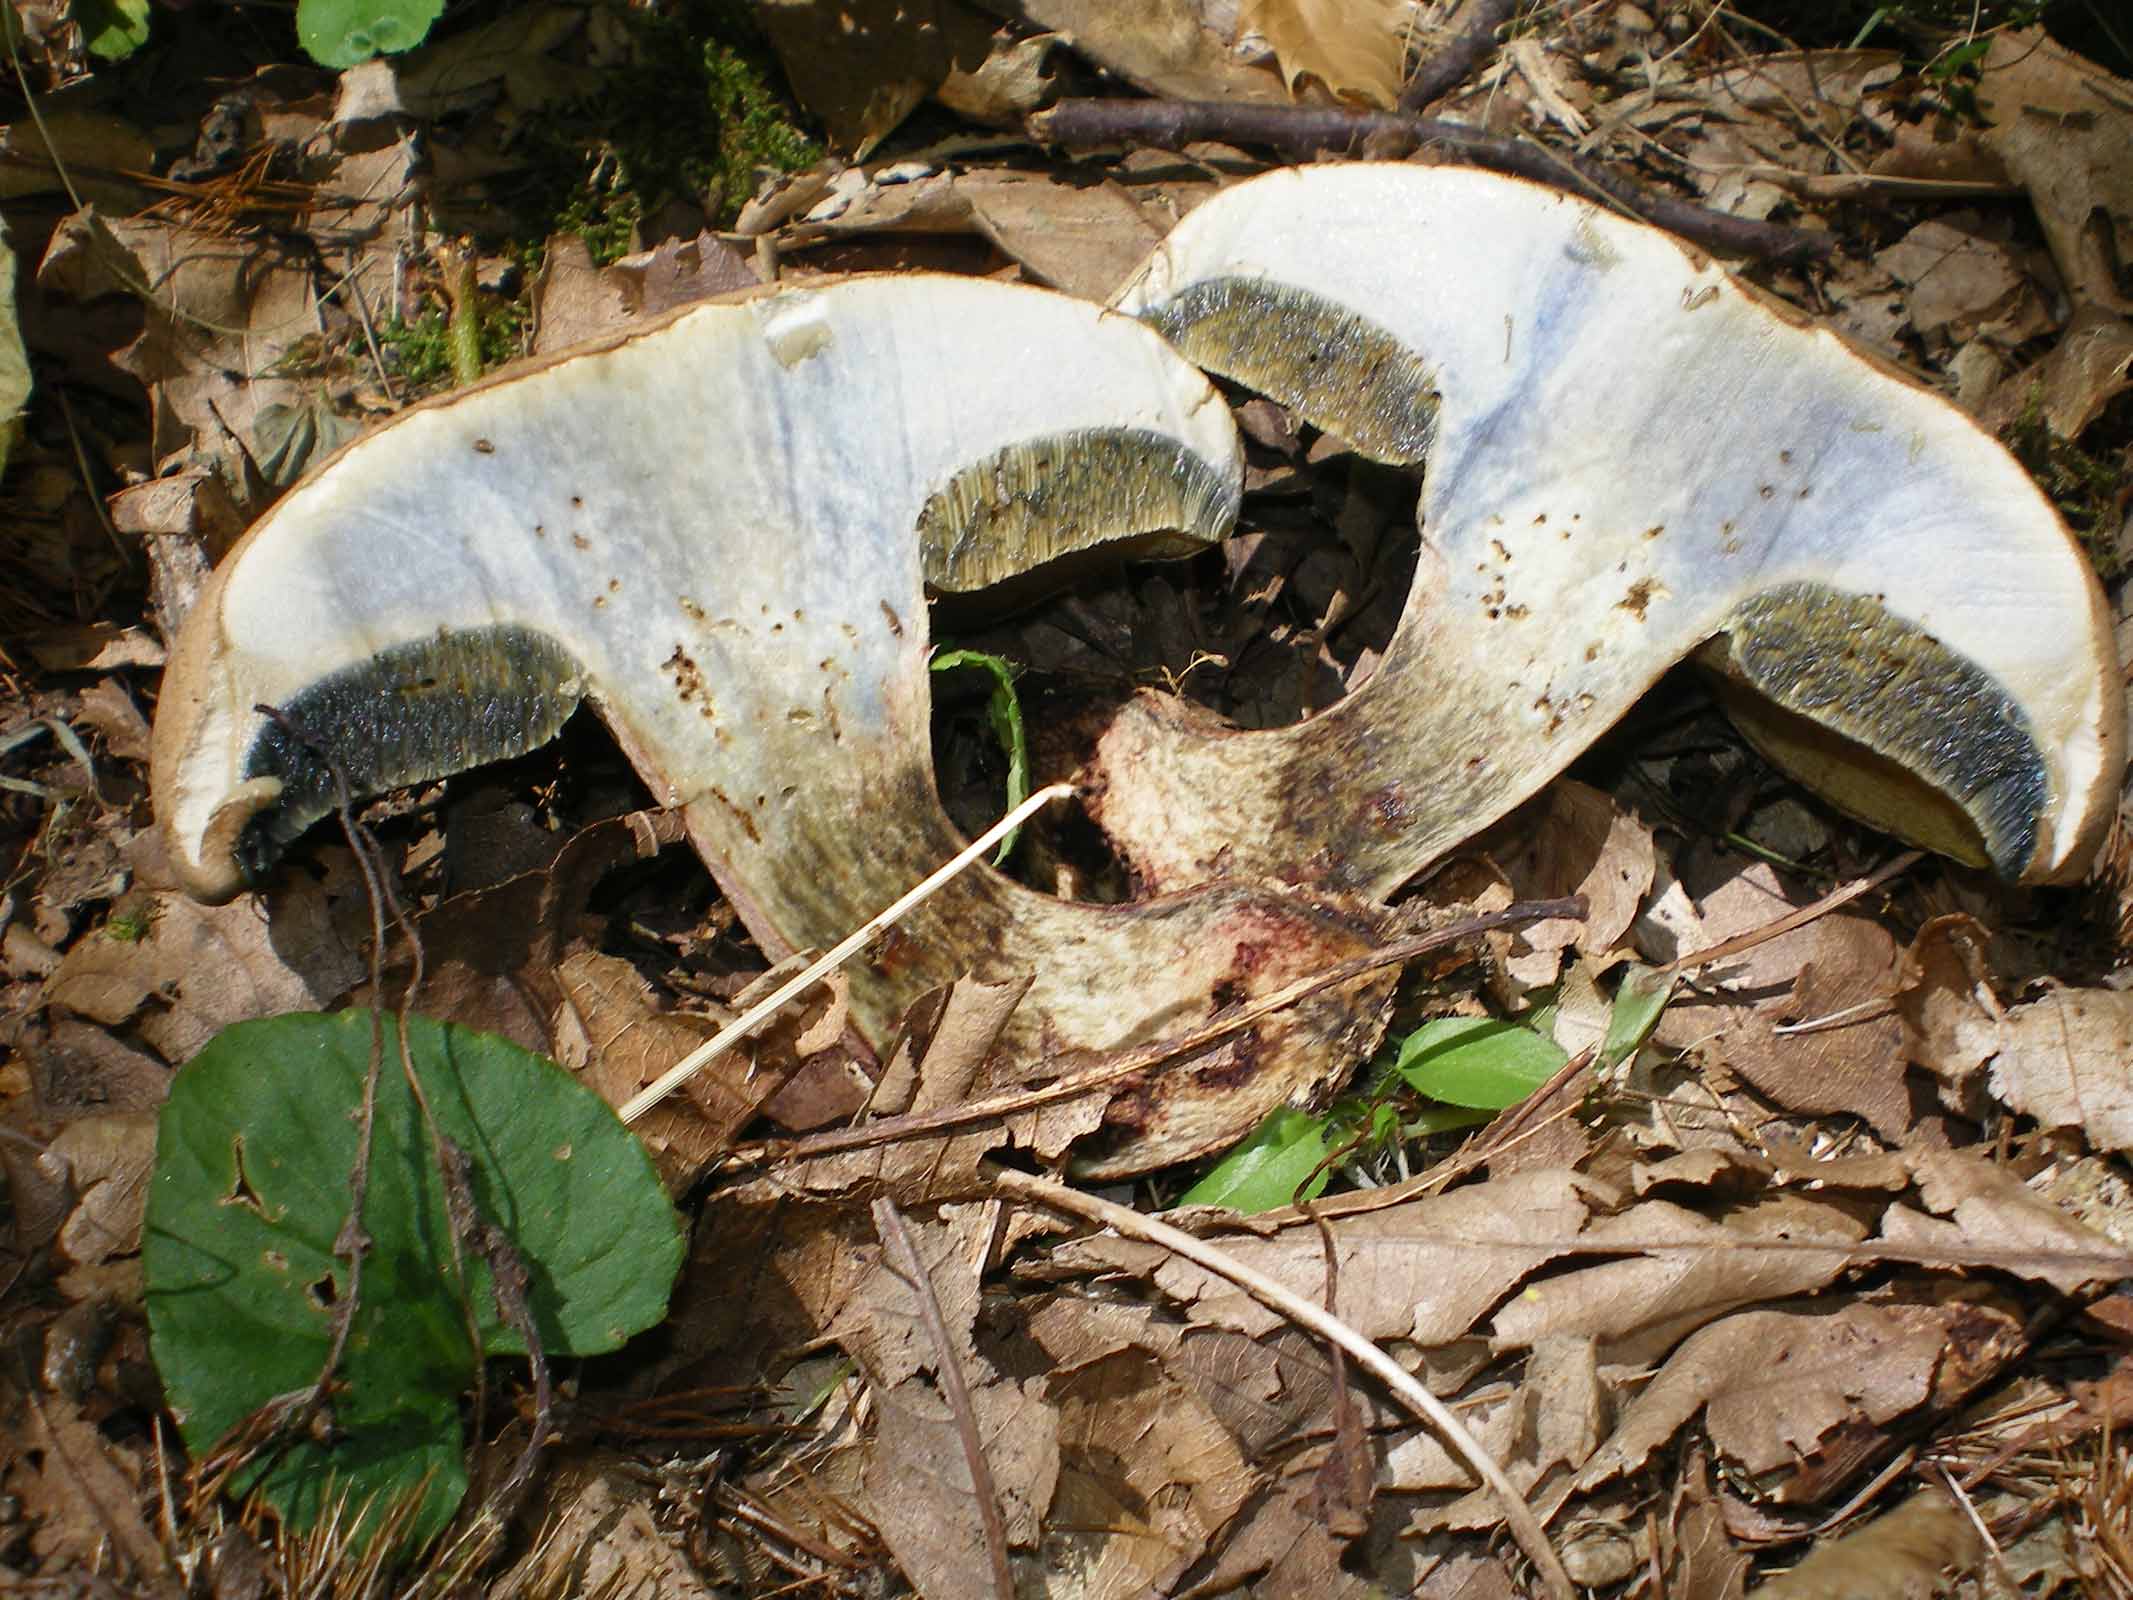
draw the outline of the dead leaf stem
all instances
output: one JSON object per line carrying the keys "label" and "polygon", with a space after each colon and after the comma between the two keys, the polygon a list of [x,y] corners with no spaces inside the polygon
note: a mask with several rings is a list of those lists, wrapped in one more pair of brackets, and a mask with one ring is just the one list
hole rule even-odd
{"label": "dead leaf stem", "polygon": [[1575,1591],[1540,1522],[1499,1465],[1448,1407],[1369,1339],[1344,1322],[1221,1249],[1157,1219],[1046,1178],[1000,1168],[993,1173],[995,1192],[1098,1223],[1128,1237],[1156,1244],[1228,1280],[1296,1324],[1335,1344],[1376,1377],[1405,1405],[1431,1427],[1498,1497],[1510,1532],[1537,1571],[1551,1600],[1575,1600]]}
{"label": "dead leaf stem", "polygon": [[1173,150],[1200,139],[1259,145],[1302,156],[1331,151],[1358,156],[1367,142],[1378,155],[1383,144],[1447,152],[1480,167],[1608,201],[1627,214],[1653,224],[1717,254],[1788,264],[1824,257],[1834,249],[1834,236],[1725,214],[1648,190],[1588,158],[1564,153],[1533,142],[1480,132],[1465,125],[1407,114],[1332,107],[1230,102],[1078,98],[1064,100],[1028,119],[1030,136],[1041,143],[1081,147],[1136,142]]}
{"label": "dead leaf stem", "polygon": [[885,1197],[873,1201],[872,1213],[890,1270],[910,1287],[936,1354],[936,1375],[953,1419],[971,1478],[973,1497],[980,1515],[997,1600],[1014,1600],[1016,1591],[998,1493],[980,1435],[968,1387],[928,1272],[915,1247],[903,1219],[893,1201]]}

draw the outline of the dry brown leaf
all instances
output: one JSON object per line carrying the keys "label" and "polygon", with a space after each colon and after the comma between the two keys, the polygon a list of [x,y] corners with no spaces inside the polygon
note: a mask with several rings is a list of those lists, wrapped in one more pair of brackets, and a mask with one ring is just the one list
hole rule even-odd
{"label": "dry brown leaf", "polygon": [[1624,940],[1654,879],[1656,854],[1650,829],[1637,818],[1619,809],[1609,794],[1573,780],[1562,779],[1550,785],[1540,805],[1518,815],[1516,827],[1521,842],[1513,851],[1494,851],[1518,900],[1584,895],[1588,904],[1586,918],[1542,921],[1520,931],[1513,944],[1548,957],[1544,968],[1516,973],[1525,983],[1547,983],[1556,977],[1555,953],[1569,948],[1595,956],[1611,951]]}
{"label": "dry brown leaf", "polygon": [[1703,1329],[1687,1339],[1625,1411],[1614,1433],[1578,1479],[1584,1489],[1638,1467],[1701,1411],[1713,1442],[1725,1457],[1749,1473],[1779,1475],[1820,1453],[1847,1429],[1879,1430],[1929,1399],[1948,1344],[1956,1338],[1979,1340],[2019,1331],[2019,1321],[1966,1304],[1853,1304],[1745,1311]]}
{"label": "dry brown leaf", "polygon": [[527,1521],[543,1530],[537,1543],[489,1592],[499,1595],[557,1594],[658,1596],[658,1600],[714,1600],[714,1596],[683,1553],[662,1537],[643,1492],[641,1464],[621,1455],[601,1452],[588,1458],[566,1459],[541,1476],[539,1509]]}
{"label": "dry brown leaf", "polygon": [[1756,1600],[1824,1600],[1839,1593],[1849,1600],[1931,1600],[1948,1591],[1948,1576],[1972,1571],[1985,1553],[1971,1518],[1949,1496],[1935,1488],[1913,1492],[1900,1506],[1819,1545],[1801,1564],[1758,1587]]}
{"label": "dry brown leaf", "polygon": [[[991,985],[967,977],[914,1009],[877,1083],[870,1108],[879,1116],[915,1116],[949,1110],[971,1099],[1003,1026],[1030,984],[1028,979]],[[890,1193],[911,1201],[970,1194],[979,1188],[978,1165],[987,1153],[1014,1138],[1027,1138],[1059,1116],[1068,1130],[1058,1148],[1095,1127],[1102,1116],[1102,1095],[1006,1123],[998,1120],[947,1133],[906,1138],[879,1147],[828,1155],[786,1165],[779,1180],[824,1194],[861,1188]]]}
{"label": "dry brown leaf", "polygon": [[[1682,993],[1670,1004],[1654,1035],[1663,1044],[1698,1050],[1740,1076],[1783,1109],[1794,1113],[1859,1116],[1886,1138],[1900,1139],[1912,1124],[1912,1106],[1905,1076],[1902,1027],[1891,1000],[1897,952],[1894,940],[1877,920],[1846,909],[1818,919],[1703,973],[1718,989]],[[1703,935],[1718,942],[1760,928],[1796,908],[1769,866],[1758,863],[1721,880],[1698,898]],[[1676,863],[1688,875],[1693,865]]]}
{"label": "dry brown leaf", "polygon": [[1398,1537],[1403,1516],[1380,1498],[1372,1527],[1356,1542],[1332,1534],[1314,1503],[1309,1477],[1299,1474],[1284,1478],[1248,1507],[1224,1540],[1212,1564],[1196,1570],[1196,1591],[1212,1595],[1234,1592],[1264,1596],[1309,1596],[1313,1600],[1380,1600],[1388,1594],[1409,1594],[1418,1559],[1414,1542]]}
{"label": "dry brown leaf", "polygon": [[1976,99],[1989,127],[1980,141],[2026,191],[2071,297],[2123,313],[2133,311],[2133,299],[2120,291],[2115,267],[2133,256],[2133,168],[2124,157],[2133,144],[2133,84],[2114,77],[2034,28],[1998,31],[1981,65]]}
{"label": "dry brown leaf", "polygon": [[936,90],[936,98],[948,109],[969,120],[997,127],[1019,129],[1024,118],[1057,97],[1058,78],[1051,59],[1065,41],[1052,32],[1017,38],[1009,29],[995,34],[985,60],[974,69],[954,68]]}
{"label": "dry brown leaf", "polygon": [[51,293],[81,302],[116,293],[137,299],[148,313],[140,336],[114,359],[147,388],[152,402],[153,455],[159,465],[198,450],[219,463],[225,482],[234,487],[258,482],[274,450],[261,427],[314,405],[321,392],[314,381],[282,374],[281,363],[300,342],[316,337],[330,311],[319,299],[308,259],[277,253],[256,240],[199,230],[160,218],[106,218],[90,208],[63,221],[39,269],[39,284]]}
{"label": "dry brown leaf", "polygon": [[1218,0],[1138,0],[1132,5],[1118,5],[1115,0],[1019,0],[1018,10],[1031,25],[1065,36],[1077,52],[1149,93],[1178,99],[1219,99],[1243,102],[1284,103],[1290,99],[1281,75],[1270,67],[1245,61],[1236,52],[1235,8]]}
{"label": "dry brown leaf", "polygon": [[0,129],[0,198],[15,199],[30,195],[64,192],[61,165],[83,202],[124,210],[140,205],[144,187],[124,174],[148,174],[154,166],[155,145],[128,120],[91,107],[54,104],[61,96],[50,95],[36,118],[26,117]]}
{"label": "dry brown leaf", "polygon": [[1272,47],[1291,91],[1301,77],[1313,77],[1335,94],[1389,110],[1398,100],[1412,25],[1411,0],[1242,0],[1239,10],[1240,32],[1261,34]]}
{"label": "dry brown leaf", "polygon": [[1894,82],[1903,72],[1902,54],[1893,50],[1852,49],[1779,52],[1736,59],[1689,80],[1684,91],[1709,109],[1709,114],[1748,121],[1769,118],[1786,121],[1822,139],[1836,140],[1848,130],[1854,120],[1867,112],[1876,93]]}
{"label": "dry brown leaf", "polygon": [[2010,375],[1986,398],[1981,419],[1997,429],[2011,426],[2035,409],[2055,435],[2066,440],[2078,439],[2116,397],[2133,387],[2133,321],[2097,305],[2079,304],[2053,348],[2037,362]]}
{"label": "dry brown leaf", "polygon": [[955,179],[956,192],[970,210],[977,231],[1017,262],[1033,280],[1084,298],[1106,303],[1161,239],[1164,232],[1116,182],[1065,183],[1045,174],[996,169],[968,172]]}
{"label": "dry brown leaf", "polygon": [[135,1113],[81,1119],[70,1124],[58,1134],[37,1161],[47,1177],[70,1188],[76,1204],[58,1234],[58,1246],[74,1264],[92,1266],[139,1250],[148,1181],[155,1157],[156,1118],[151,1114]]}
{"label": "dry brown leaf", "polygon": [[[1881,1235],[1891,1243],[1928,1251],[1941,1247],[1968,1253],[1993,1252],[1999,1270],[2042,1280],[2070,1294],[2125,1272],[2125,1255],[2111,1239],[2079,1222],[2026,1187],[2015,1174],[1969,1150],[1914,1153],[1911,1158],[1921,1200],[1933,1218],[1899,1204],[1890,1207],[1882,1222]],[[2055,1259],[2071,1251],[2078,1259]]]}
{"label": "dry brown leaf", "polygon": [[1932,1072],[1941,1081],[1943,1102],[1953,1111],[1976,1118],[1983,1065],[2001,1048],[2001,1009],[1991,989],[1985,963],[1987,932],[1968,916],[1955,914],[1933,919],[1920,929],[1901,960],[1896,1004],[1904,1025],[1906,1058]]}
{"label": "dry brown leaf", "polygon": [[1753,1559],[1729,1538],[1723,1507],[1711,1489],[1708,1453],[1698,1447],[1689,1452],[1683,1471],[1675,1481],[1671,1513],[1661,1531],[1662,1560],[1667,1582],[1664,1592],[1708,1600],[1741,1600]]}
{"label": "dry brown leaf", "polygon": [[[876,1424],[864,1480],[871,1502],[864,1509],[908,1578],[926,1600],[997,1600],[968,1458],[959,1428],[935,1386],[915,1376],[874,1392]],[[1011,1548],[1028,1549],[1038,1544],[1060,1475],[1059,1418],[1041,1396],[1039,1379],[1019,1385],[993,1376],[980,1383],[981,1364],[968,1374],[970,1401],[997,1505]]]}
{"label": "dry brown leaf", "polygon": [[990,52],[994,22],[958,0],[769,0],[756,9],[801,106],[822,121],[835,145],[861,161],[958,67],[970,72],[982,66]]}
{"label": "dry brown leaf", "polygon": [[[682,838],[678,816],[650,810],[609,818],[575,833],[555,851],[548,866],[481,889],[451,895],[422,914],[417,923],[429,961],[422,1003],[430,1012],[510,1038],[529,1049],[552,1054],[555,1047],[549,1032],[563,1000],[555,970],[580,935],[579,919],[600,878],[613,869],[651,857]],[[387,969],[387,996],[395,996],[405,987],[405,968]]]}
{"label": "dry brown leaf", "polygon": [[[1831,1282],[1845,1266],[1843,1256],[1786,1247],[1817,1239],[1848,1249],[1865,1237],[1867,1230],[1845,1207],[1812,1197],[1774,1193],[1737,1209],[1718,1222],[1666,1201],[1645,1201],[1589,1226],[1581,1243],[1596,1247],[1619,1241],[1627,1258],[1574,1268],[1531,1285],[1499,1312],[1490,1327],[1491,1342],[1499,1349],[1532,1345],[1549,1336],[1579,1335],[1600,1339],[1605,1360],[1630,1363],[1655,1360],[1695,1328],[1739,1307],[1813,1291]],[[1693,1248],[1669,1252],[1662,1247],[1676,1243]],[[1767,1238],[1775,1247],[1757,1248]]]}
{"label": "dry brown leaf", "polygon": [[[1579,1238],[1599,1188],[1564,1170],[1529,1170],[1441,1195],[1418,1197],[1339,1219],[1334,1225],[1339,1267],[1338,1316],[1369,1339],[1406,1338],[1425,1346],[1445,1345],[1465,1334],[1532,1271]],[[1177,1257],[1125,1248],[1125,1242],[1095,1237],[1059,1247],[1053,1257],[1061,1264],[1146,1275],[1151,1267],[1158,1287],[1185,1306],[1193,1320],[1258,1337],[1282,1325],[1282,1319],[1231,1283]],[[1318,1232],[1309,1222],[1295,1222],[1266,1237],[1219,1235],[1223,1250],[1313,1302],[1323,1299],[1326,1267]]]}
{"label": "dry brown leaf", "polygon": [[100,734],[105,752],[119,760],[147,763],[150,726],[124,685],[114,679],[105,679],[84,689],[79,697],[77,717],[80,722]]}
{"label": "dry brown leaf", "polygon": [[[588,64],[570,64],[550,54],[585,25],[586,9],[568,4],[544,4],[518,9],[502,19],[458,33],[391,62],[375,62],[343,75],[341,102],[334,113],[336,122],[362,121],[382,115],[381,105],[423,121],[460,114],[501,99],[520,116],[561,100],[587,98],[604,83],[598,69]],[[378,84],[378,68],[390,68],[390,89]]]}
{"label": "dry brown leaf", "polygon": [[621,258],[604,268],[595,266],[582,234],[557,234],[548,240],[534,288],[535,330],[531,353],[541,356],[618,330],[637,318],[651,316],[699,300],[755,287],[760,280],[746,258],[715,235],[707,232],[692,240],[666,240],[651,249]]}
{"label": "dry brown leaf", "polygon": [[646,1381],[672,1387],[753,1387],[779,1382],[797,1352],[819,1345],[829,1327],[878,1268],[879,1253],[865,1208],[816,1203],[768,1184],[713,1193],[694,1232],[691,1252],[671,1301],[668,1323],[672,1355],[646,1374]]}
{"label": "dry brown leaf", "polygon": [[117,1038],[103,1028],[73,1018],[57,1017],[42,1026],[32,1019],[13,1040],[31,1067],[31,1084],[41,1118],[58,1125],[83,1116],[96,1117],[114,1113],[153,1113],[167,1096],[171,1073],[169,1065]]}
{"label": "dry brown leaf", "polygon": [[1076,1574],[1078,1595],[1094,1600],[1141,1600],[1160,1580],[1199,1558],[1260,1485],[1228,1431],[1180,1381],[1166,1375],[1144,1355],[1109,1356],[1044,1383],[1057,1412],[1061,1470],[1039,1557],[1046,1571]]}
{"label": "dry brown leaf", "polygon": [[924,1266],[952,1348],[943,1351],[924,1323],[917,1291],[876,1247],[866,1251],[869,1266],[824,1331],[846,1349],[877,1384],[894,1388],[921,1371],[937,1371],[943,1359],[967,1363],[976,1360],[971,1331],[977,1314],[980,1272],[989,1246],[993,1210],[988,1204],[942,1207],[939,1221],[907,1220],[913,1246]]}
{"label": "dry brown leaf", "polygon": [[[1925,221],[1873,257],[1875,264],[1906,291],[1905,306],[1911,326],[1922,335],[1946,331],[1952,339],[1968,339],[1986,324],[2010,324],[2011,344],[2046,330],[2043,305],[2008,246],[1965,229],[1964,223],[1978,220],[1957,215]],[[2018,312],[2026,310],[2023,326],[2014,328]]]}
{"label": "dry brown leaf", "polygon": [[[88,935],[71,948],[46,989],[45,1003],[111,1026],[128,1023],[170,1063],[186,1062],[221,1029],[236,1022],[291,1012],[324,1010],[360,980],[366,970],[357,955],[330,932],[324,885],[298,874],[267,896],[209,908],[182,894],[143,895],[135,903],[147,922],[140,938],[116,938],[108,929]],[[312,936],[291,947],[290,931],[301,928]]]}
{"label": "dry brown leaf", "polygon": [[138,1509],[147,1503],[136,1462],[128,1462],[68,1396],[48,1389],[29,1398],[10,1385],[0,1426],[0,1488],[20,1499],[30,1555],[42,1570],[86,1573],[100,1570],[130,1572],[151,1592],[169,1592],[176,1587],[159,1542]]}
{"label": "dry brown leaf", "polygon": [[2053,988],[2036,1001],[2010,1009],[1999,1031],[1999,1056],[1992,1064],[1992,1095],[2051,1129],[2080,1129],[2097,1150],[2133,1150],[2133,995],[2111,990]]}
{"label": "dry brown leaf", "polygon": [[[652,987],[625,959],[582,951],[566,958],[554,972],[563,997],[553,1028],[556,1058],[612,1106],[620,1107],[700,1045],[717,1035],[725,1019],[662,1011],[654,1004]],[[744,1049],[731,1052],[688,1080],[676,1094],[647,1113],[633,1126],[672,1187],[683,1185],[710,1159],[724,1150],[783,1079],[773,1071],[758,1071],[754,1052]]]}

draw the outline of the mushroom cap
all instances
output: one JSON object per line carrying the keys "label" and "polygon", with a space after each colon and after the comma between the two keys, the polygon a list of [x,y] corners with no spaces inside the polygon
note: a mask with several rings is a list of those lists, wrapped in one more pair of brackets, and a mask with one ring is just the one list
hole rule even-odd
{"label": "mushroom cap", "polygon": [[[681,809],[690,837],[761,946],[773,954],[836,942],[961,847],[933,786],[925,587],[979,587],[1093,549],[1197,548],[1227,532],[1238,499],[1241,459],[1228,410],[1203,377],[1139,321],[1044,291],[960,277],[868,277],[692,309],[656,326],[412,409],[345,450],[283,499],[218,568],[175,643],[153,737],[153,793],[174,864],[197,895],[234,895],[333,802],[330,759],[359,793],[437,777],[542,744],[582,699],[598,709],[657,798]],[[1216,884],[1126,907],[1066,903],[1036,894],[981,866],[964,874],[849,967],[855,1028],[878,1049],[919,994],[969,972],[991,980],[1035,974],[1004,1041],[1006,1057],[1028,1062],[1141,1045],[1369,948],[1386,923],[1372,907],[1257,885]],[[1191,1156],[1240,1136],[1275,1104],[1310,1096],[1375,1044],[1392,978],[1351,985],[1189,1057],[1114,1101],[1091,1172],[1128,1173]]]}
{"label": "mushroom cap", "polygon": [[[692,309],[603,346],[507,374],[408,412],[356,443],[282,499],[221,564],[174,648],[155,731],[152,786],[177,869],[197,892],[227,897],[244,882],[240,840],[256,869],[331,805],[324,773],[253,707],[272,704],[323,736],[363,791],[419,780],[529,749],[549,738],[582,696],[597,702],[667,802],[680,805],[766,767],[763,721],[834,723],[847,738],[875,735],[925,683],[923,582],[973,588],[1097,543],[1180,530],[1193,548],[1225,531],[1238,493],[1235,434],[1204,381],[1133,322],[1061,297],[972,279],[875,277]],[[779,827],[770,791],[744,797],[759,829]],[[793,685],[776,708],[763,704],[762,684]]]}
{"label": "mushroom cap", "polygon": [[1365,163],[1281,170],[1236,186],[1191,212],[1118,297],[1204,368],[1267,393],[1376,459],[1427,463],[1418,514],[1424,546],[1407,613],[1378,674],[1335,708],[1291,729],[1218,736],[1199,714],[1138,702],[1105,739],[1103,824],[1155,880],[1276,871],[1382,892],[1531,793],[1608,727],[1672,664],[1702,649],[1750,739],[1838,805],[1879,826],[2021,880],[2057,880],[2081,873],[2110,819],[2124,758],[2120,675],[2100,589],[2047,498],[1973,419],[1803,318],[1752,293],[1676,238],[1554,190],[1470,169]]}

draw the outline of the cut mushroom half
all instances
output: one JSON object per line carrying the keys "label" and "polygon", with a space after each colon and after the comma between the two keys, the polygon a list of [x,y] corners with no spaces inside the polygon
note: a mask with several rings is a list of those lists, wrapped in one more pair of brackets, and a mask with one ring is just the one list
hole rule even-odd
{"label": "cut mushroom half", "polygon": [[1333,708],[1285,730],[1237,732],[1178,702],[1146,694],[1116,719],[1098,751],[1102,824],[1153,883],[1275,875],[1380,895],[1524,799],[1603,733],[1669,666],[1700,652],[1750,741],[1837,806],[1890,832],[2019,881],[2063,881],[2084,871],[2110,818],[2124,759],[2120,673],[2098,584],[2047,499],[1994,439],[1962,412],[1793,312],[1752,294],[1676,238],[1548,188],[1465,169],[1358,163],[1279,171],[1236,186],[1188,215],[1118,299],[1204,368],[1261,391],[1379,461],[1423,464],[1420,562],[1402,621],[1375,675]]}
{"label": "cut mushroom half", "polygon": [[[977,588],[1101,546],[1134,553],[1197,548],[1227,532],[1238,498],[1240,459],[1227,409],[1202,377],[1138,321],[1039,290],[966,278],[868,277],[692,309],[662,324],[412,409],[347,449],[284,498],[219,567],[175,643],[153,737],[153,796],[177,871],[204,898],[235,895],[331,805],[333,782],[316,744],[362,793],[442,776],[546,742],[581,700],[595,706],[657,798],[683,809],[691,839],[767,953],[831,944],[952,855],[962,842],[938,805],[930,757],[926,588]],[[1035,975],[1007,1042],[1024,1057],[1141,1045],[1368,948],[1382,915],[1332,898],[1230,883],[1125,907],[1060,903],[978,867],[924,906],[852,969],[855,1026],[878,1049],[916,996],[959,975]],[[1373,1046],[1386,983],[1374,980],[1203,1052],[1116,1100],[1095,1172],[1141,1171],[1233,1140],[1275,1104],[1306,1094]]]}

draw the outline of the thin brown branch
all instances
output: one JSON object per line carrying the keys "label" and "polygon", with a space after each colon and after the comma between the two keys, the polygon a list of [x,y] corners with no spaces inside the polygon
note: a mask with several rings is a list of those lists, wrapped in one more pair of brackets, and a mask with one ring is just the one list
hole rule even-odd
{"label": "thin brown branch", "polygon": [[1399,96],[1398,111],[1415,116],[1468,80],[1497,46],[1497,33],[1517,10],[1518,0],[1469,0],[1466,24],[1452,41],[1420,65]]}
{"label": "thin brown branch", "polygon": [[1175,149],[1198,140],[1212,140],[1266,146],[1292,155],[1386,153],[1423,149],[1445,152],[1472,164],[1605,201],[1716,254],[1777,263],[1801,262],[1828,254],[1836,243],[1831,235],[1733,216],[1654,192],[1617,175],[1597,161],[1449,122],[1401,113],[1330,107],[1219,102],[1091,98],[1064,100],[1028,119],[1031,136],[1040,142],[1077,147],[1132,143]]}
{"label": "thin brown branch", "polygon": [[1151,1070],[1174,1057],[1196,1052],[1318,993],[1485,932],[1513,929],[1560,917],[1581,919],[1587,907],[1582,895],[1561,899],[1518,903],[1497,912],[1465,918],[1438,929],[1388,943],[1374,951],[1296,981],[1254,1001],[1228,1008],[1187,1033],[1116,1053],[1112,1058],[1038,1088],[1008,1093],[924,1113],[882,1119],[851,1128],[789,1140],[737,1147],[726,1155],[726,1170],[811,1158],[938,1134],[1023,1113],[1106,1089]]}
{"label": "thin brown branch", "polygon": [[913,1243],[900,1212],[891,1199],[881,1198],[873,1202],[872,1213],[890,1270],[907,1283],[916,1298],[921,1318],[936,1351],[936,1372],[958,1434],[972,1482],[972,1493],[980,1516],[997,1600],[1013,1600],[1016,1592],[1004,1522],[969,1390],[928,1272]]}
{"label": "thin brown branch", "polygon": [[1681,957],[1657,970],[1661,973],[1673,973],[1731,958],[1795,930],[1863,896],[1917,863],[1925,852],[1915,849],[1900,854],[1875,872],[1836,889],[1812,903],[1777,918],[1761,927]]}

